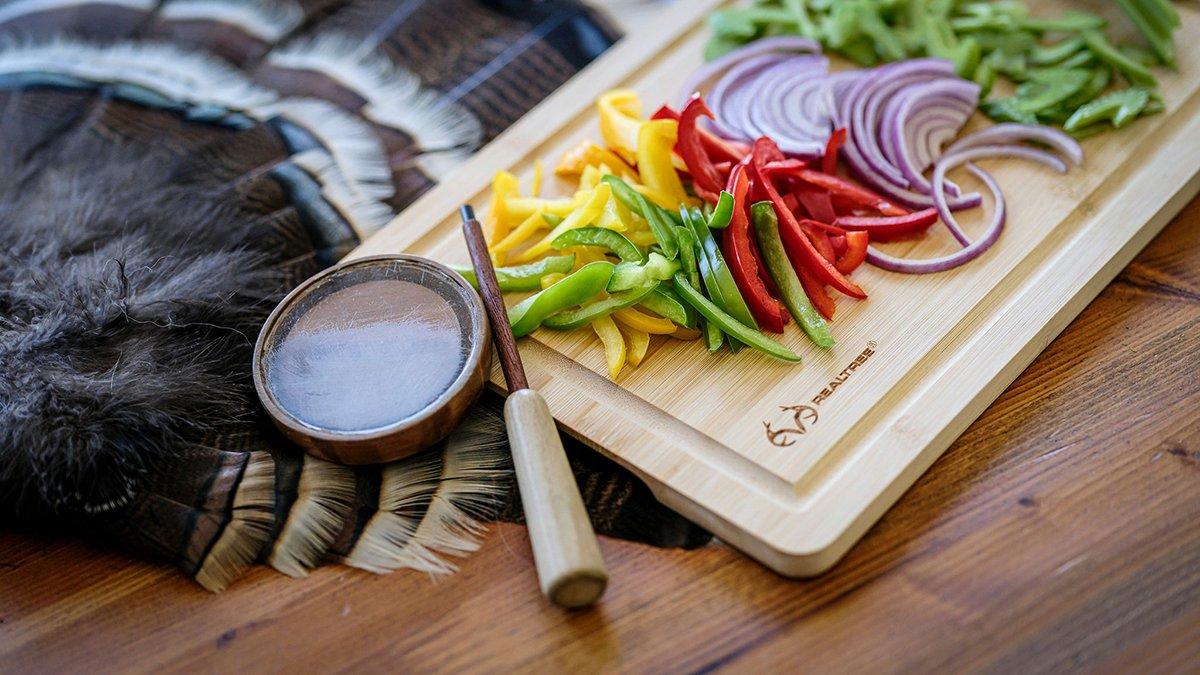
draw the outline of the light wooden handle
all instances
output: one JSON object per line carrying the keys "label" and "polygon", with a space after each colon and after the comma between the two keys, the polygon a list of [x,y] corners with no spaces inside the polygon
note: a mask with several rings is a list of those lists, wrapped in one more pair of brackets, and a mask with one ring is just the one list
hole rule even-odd
{"label": "light wooden handle", "polygon": [[545,400],[535,390],[523,389],[511,394],[506,401],[504,413],[516,473],[541,589],[553,603],[570,608],[584,607],[594,602],[604,592],[608,577],[596,538],[565,455],[559,434]]}

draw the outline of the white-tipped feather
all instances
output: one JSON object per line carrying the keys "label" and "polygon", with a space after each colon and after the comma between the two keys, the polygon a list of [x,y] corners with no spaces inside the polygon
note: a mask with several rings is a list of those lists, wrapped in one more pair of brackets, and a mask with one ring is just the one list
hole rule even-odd
{"label": "white-tipped feather", "polygon": [[[371,519],[355,547],[343,563],[381,574],[406,567],[439,576],[452,573],[458,568],[443,556],[461,556],[476,550],[485,527],[479,520],[487,517],[507,492],[506,476],[511,470],[502,427],[497,431],[495,421],[470,414],[451,435],[439,462],[437,456],[422,456],[385,466],[380,492],[379,512]],[[414,507],[429,499],[425,514],[413,513]]]}
{"label": "white-tipped feather", "polygon": [[298,578],[306,577],[309,569],[315,568],[329,549],[348,517],[354,505],[356,485],[354,471],[350,468],[305,455],[296,498],[289,510],[268,560],[269,564],[283,574]]}
{"label": "white-tipped feather", "polygon": [[160,10],[159,15],[165,21],[214,21],[238,27],[244,32],[265,42],[274,43],[299,26],[304,18],[304,10],[293,0],[168,0]]}
{"label": "white-tipped feather", "polygon": [[99,6],[121,7],[149,12],[157,4],[156,0],[92,0],[86,3],[79,0],[9,0],[0,4],[0,24],[26,15],[65,8],[73,8],[83,4]]}
{"label": "white-tipped feather", "polygon": [[212,592],[220,592],[254,563],[265,545],[274,522],[274,462],[268,452],[252,452],[234,497],[231,519],[203,561],[194,578],[203,587]]}
{"label": "white-tipped feather", "polygon": [[326,33],[294,41],[271,52],[266,61],[276,67],[319,72],[352,90],[368,102],[360,113],[369,120],[400,130],[411,136],[423,151],[445,153],[428,165],[431,177],[439,178],[463,161],[481,143],[483,131],[479,120],[459,103],[441,101],[438,92],[422,87],[416,75],[391,61],[386,55],[363,44],[362,39],[338,33]]}
{"label": "white-tipped feather", "polygon": [[382,200],[391,197],[394,193],[390,169],[382,143],[371,126],[359,118],[324,100],[312,98],[287,98],[254,110],[253,116],[265,119],[278,115],[287,119],[308,131],[329,151],[347,179],[364,195]]}
{"label": "white-tipped feather", "polygon": [[37,43],[8,38],[0,41],[0,73],[43,72],[66,74],[91,82],[123,82],[140,85],[176,101],[193,104],[214,105],[238,111],[264,106],[278,99],[277,93],[253,84],[239,71],[220,59],[197,52],[185,51],[167,43],[144,42],[121,42],[100,46],[59,38]]}
{"label": "white-tipped feather", "polygon": [[378,230],[393,216],[392,209],[381,201],[392,194],[390,172],[381,142],[366,124],[331,104],[309,99],[280,99],[274,91],[254,85],[239,71],[216,57],[185,51],[168,44],[121,42],[102,47],[59,38],[37,44],[9,38],[0,40],[0,73],[43,72],[67,74],[89,82],[122,82],[136,84],[183,103],[216,106],[244,113],[260,120],[280,113],[309,130],[328,150],[298,154],[296,161],[321,182],[326,199],[344,215],[362,238]]}
{"label": "white-tipped feather", "polygon": [[390,221],[395,214],[389,206],[364,194],[348,181],[332,155],[323,149],[315,149],[293,155],[290,160],[314,177],[322,187],[322,195],[328,203],[336,209],[354,229],[360,241],[377,231]]}

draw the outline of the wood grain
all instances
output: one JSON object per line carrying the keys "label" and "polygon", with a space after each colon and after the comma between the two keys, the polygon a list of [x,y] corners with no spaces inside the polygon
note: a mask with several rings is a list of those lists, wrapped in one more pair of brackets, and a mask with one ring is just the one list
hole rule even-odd
{"label": "wood grain", "polygon": [[542,593],[557,605],[572,609],[590,605],[602,595],[609,580],[598,543],[569,464],[556,426],[544,399],[533,389],[521,389],[511,393],[505,402],[504,416],[524,513]]}
{"label": "wood grain", "polygon": [[[780,340],[806,360],[799,368],[749,350],[708,356],[693,343],[657,338],[653,355],[617,383],[610,382],[595,337],[587,331],[537,331],[519,344],[528,375],[563,428],[643,476],[658,498],[782,574],[813,575],[830,567],[1200,188],[1200,49],[1181,38],[1178,71],[1161,73],[1166,112],[1084,142],[1087,161],[1064,176],[1015,160],[987,165],[1009,197],[1007,229],[997,245],[971,264],[942,275],[901,275],[864,265],[854,277],[871,295],[865,302],[841,301],[832,328],[838,344],[829,351],[813,348],[797,329],[789,329]],[[465,164],[454,178],[429,192],[351,255],[404,250],[451,263],[466,259],[455,211],[463,201],[485,205],[494,172],[509,169],[528,181],[537,161],[553,162],[582,139],[598,137],[593,100],[609,87],[628,87],[640,93],[648,111],[668,97],[700,62],[702,43],[710,36],[702,18],[721,0],[680,0],[612,49]],[[958,250],[943,227],[919,241],[891,245],[904,255],[927,258]],[[1182,35],[1200,35],[1200,7],[1181,4]],[[1077,5],[1077,0],[1033,0],[1034,12],[1052,16]],[[1088,7],[1110,13],[1115,27],[1128,25],[1113,2]],[[795,428],[785,445],[777,444],[767,425]],[[991,204],[974,212],[969,228],[980,229]],[[550,191],[569,195],[573,187],[560,180]]]}
{"label": "wood grain", "polygon": [[1098,297],[990,407],[830,574],[808,581],[787,581],[721,544],[685,553],[602,539],[613,582],[603,602],[592,610],[567,614],[548,605],[538,591],[523,527],[498,525],[457,576],[439,583],[412,572],[381,577],[340,567],[323,568],[299,582],[260,567],[219,597],[207,594],[174,570],[58,537],[0,532],[0,672],[439,670],[609,671],[778,670],[824,672],[1195,672],[1200,662],[1200,203],[1198,199]]}

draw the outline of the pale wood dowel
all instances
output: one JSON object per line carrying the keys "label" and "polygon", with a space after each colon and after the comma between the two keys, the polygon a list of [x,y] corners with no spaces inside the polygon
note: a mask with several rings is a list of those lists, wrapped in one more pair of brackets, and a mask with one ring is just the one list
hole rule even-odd
{"label": "pale wood dowel", "polygon": [[510,394],[505,405],[505,420],[518,482],[541,589],[552,602],[567,608],[584,607],[594,602],[604,592],[608,577],[596,538],[565,455],[559,434],[545,400],[535,390],[523,389]]}

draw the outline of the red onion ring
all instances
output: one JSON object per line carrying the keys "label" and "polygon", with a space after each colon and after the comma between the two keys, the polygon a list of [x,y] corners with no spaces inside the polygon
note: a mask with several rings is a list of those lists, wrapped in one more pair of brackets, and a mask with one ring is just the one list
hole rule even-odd
{"label": "red onion ring", "polygon": [[741,131],[750,127],[749,112],[755,104],[750,87],[744,85],[747,81],[753,84],[760,80],[755,77],[763,71],[787,60],[787,55],[770,53],[754,56],[741,61],[729,69],[716,83],[708,94],[707,103],[717,119],[707,121],[713,131],[727,138],[739,140],[753,140],[757,135],[744,136]]}
{"label": "red onion ring", "polygon": [[998,239],[1003,229],[1006,219],[1006,205],[1002,192],[992,176],[970,163],[967,168],[983,181],[995,198],[995,209],[992,220],[983,237],[973,242],[968,242],[962,250],[948,255],[930,259],[916,260],[898,258],[882,252],[872,246],[868,246],[867,261],[872,264],[883,269],[896,272],[916,274],[924,274],[940,272],[955,268],[973,260],[990,248]]}
{"label": "red onion ring", "polygon": [[1030,141],[1040,143],[1056,150],[1076,166],[1082,165],[1084,158],[1084,153],[1079,143],[1067,133],[1051,127],[1013,123],[1001,123],[963,138],[953,144],[947,150],[947,154],[982,145],[994,145]]}
{"label": "red onion ring", "polygon": [[960,244],[968,247],[970,240],[958,224],[946,202],[944,190],[945,175],[948,170],[964,163],[995,157],[1017,158],[1043,164],[1060,173],[1065,173],[1068,167],[1060,158],[1048,152],[1022,146],[993,146],[974,147],[944,155],[935,165],[932,182],[933,188],[933,198],[941,220]]}

